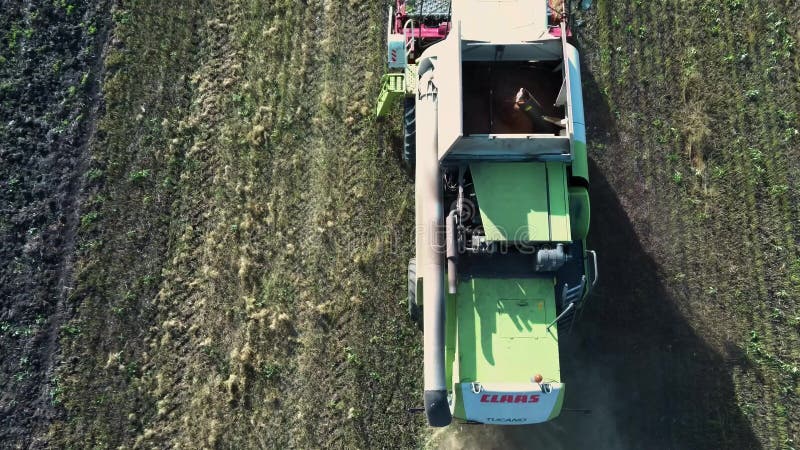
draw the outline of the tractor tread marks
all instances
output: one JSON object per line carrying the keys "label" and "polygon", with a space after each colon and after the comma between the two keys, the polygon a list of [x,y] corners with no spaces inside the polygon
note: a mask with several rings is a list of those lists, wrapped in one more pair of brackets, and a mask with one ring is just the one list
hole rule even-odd
{"label": "tractor tread marks", "polygon": [[409,259],[408,270],[408,296],[407,300],[408,304],[408,311],[410,319],[417,324],[417,326],[421,331],[422,327],[422,310],[416,299],[417,282],[416,269],[416,258]]}
{"label": "tractor tread marks", "polygon": [[408,166],[413,168],[415,163],[416,126],[415,111],[415,99],[412,97],[404,99],[404,108],[403,129],[404,133],[403,160]]}

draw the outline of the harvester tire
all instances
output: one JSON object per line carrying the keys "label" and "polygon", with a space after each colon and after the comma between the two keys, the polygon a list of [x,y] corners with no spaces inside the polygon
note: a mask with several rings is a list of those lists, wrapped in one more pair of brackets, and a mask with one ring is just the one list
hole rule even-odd
{"label": "harvester tire", "polygon": [[415,118],[415,97],[406,97],[404,101],[403,130],[404,134],[403,149],[403,161],[413,173],[415,162],[416,127]]}
{"label": "harvester tire", "polygon": [[409,260],[408,269],[408,311],[410,319],[414,322],[421,328],[422,322],[422,311],[416,300],[416,290],[417,286],[416,269],[416,262],[415,257]]}

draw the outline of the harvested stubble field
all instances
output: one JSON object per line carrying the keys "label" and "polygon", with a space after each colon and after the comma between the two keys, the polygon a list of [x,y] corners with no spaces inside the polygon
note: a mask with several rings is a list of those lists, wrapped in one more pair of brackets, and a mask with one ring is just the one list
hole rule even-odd
{"label": "harvested stubble field", "polygon": [[588,119],[593,201],[591,244],[601,254],[602,283],[561,355],[569,392],[565,408],[593,410],[590,415],[568,410],[555,422],[541,426],[506,428],[455,426],[432,435],[421,416],[406,411],[421,404],[421,340],[404,315],[405,264],[413,249],[413,191],[399,157],[399,119],[377,124],[371,115],[383,67],[386,3],[324,0],[161,1],[0,0],[0,363],[0,446],[11,448],[403,448],[425,446],[481,448],[796,448],[800,439],[800,123],[800,59],[797,48],[800,6],[792,0],[670,0],[620,5],[598,0],[589,11],[576,11]]}

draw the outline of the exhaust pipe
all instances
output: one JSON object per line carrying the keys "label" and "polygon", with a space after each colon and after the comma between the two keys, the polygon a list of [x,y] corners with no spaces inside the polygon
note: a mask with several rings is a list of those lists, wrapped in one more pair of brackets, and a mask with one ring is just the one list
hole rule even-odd
{"label": "exhaust pipe", "polygon": [[444,302],[444,272],[443,268],[444,248],[442,241],[443,228],[442,183],[438,158],[437,103],[437,90],[434,84],[434,67],[429,57],[420,61],[419,70],[420,76],[416,106],[417,123],[426,125],[418,128],[416,135],[416,149],[415,188],[421,205],[417,219],[418,247],[417,259],[419,272],[423,279],[424,380],[424,402],[427,419],[430,426],[441,427],[448,425],[452,419],[447,398],[444,358],[445,345],[444,334],[445,315]]}
{"label": "exhaust pipe", "polygon": [[446,253],[447,263],[448,285],[448,294],[456,294],[457,288],[457,264],[458,254],[456,228],[456,210],[452,210],[446,218]]}

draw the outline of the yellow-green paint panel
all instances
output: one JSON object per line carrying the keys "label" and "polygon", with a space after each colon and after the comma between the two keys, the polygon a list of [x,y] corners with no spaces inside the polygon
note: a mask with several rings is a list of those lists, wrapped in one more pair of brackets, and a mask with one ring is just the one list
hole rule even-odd
{"label": "yellow-green paint panel", "polygon": [[498,241],[571,242],[569,197],[567,182],[567,168],[564,162],[499,163],[495,162],[470,164],[482,222],[488,241]]}
{"label": "yellow-green paint panel", "polygon": [[560,381],[560,374],[557,327],[553,325],[548,332],[545,327],[556,318],[556,311],[553,278],[507,279],[492,279],[474,278],[459,283],[456,304],[458,349],[456,371],[453,375],[456,382],[529,382],[534,375],[541,374],[546,381]]}
{"label": "yellow-green paint panel", "polygon": [[[446,320],[445,327],[445,369],[446,385],[451,387],[453,377],[455,357],[457,351],[456,346],[457,320]],[[445,296],[445,317],[455,317],[457,296],[458,295],[446,293]]]}
{"label": "yellow-green paint panel", "polygon": [[572,145],[573,159],[571,169],[573,177],[579,177],[589,182],[588,171],[587,144],[583,142],[573,139]]}
{"label": "yellow-green paint panel", "polygon": [[552,411],[547,419],[549,421],[554,419],[559,416],[563,406],[564,396],[565,396],[566,386],[562,385],[561,389],[558,392],[558,397],[555,405]]}
{"label": "yellow-green paint panel", "polygon": [[490,241],[550,241],[550,227],[548,209],[547,172],[544,163],[507,163],[486,162],[470,164],[470,166],[486,237]]}
{"label": "yellow-green paint panel", "polygon": [[590,201],[588,191],[584,186],[573,186],[569,188],[570,214],[570,219],[571,233],[574,240],[584,240],[587,236],[590,224]]}
{"label": "yellow-green paint panel", "polygon": [[546,162],[549,202],[550,240],[556,242],[571,242],[571,237],[569,199],[567,184],[566,168],[564,162]]}

